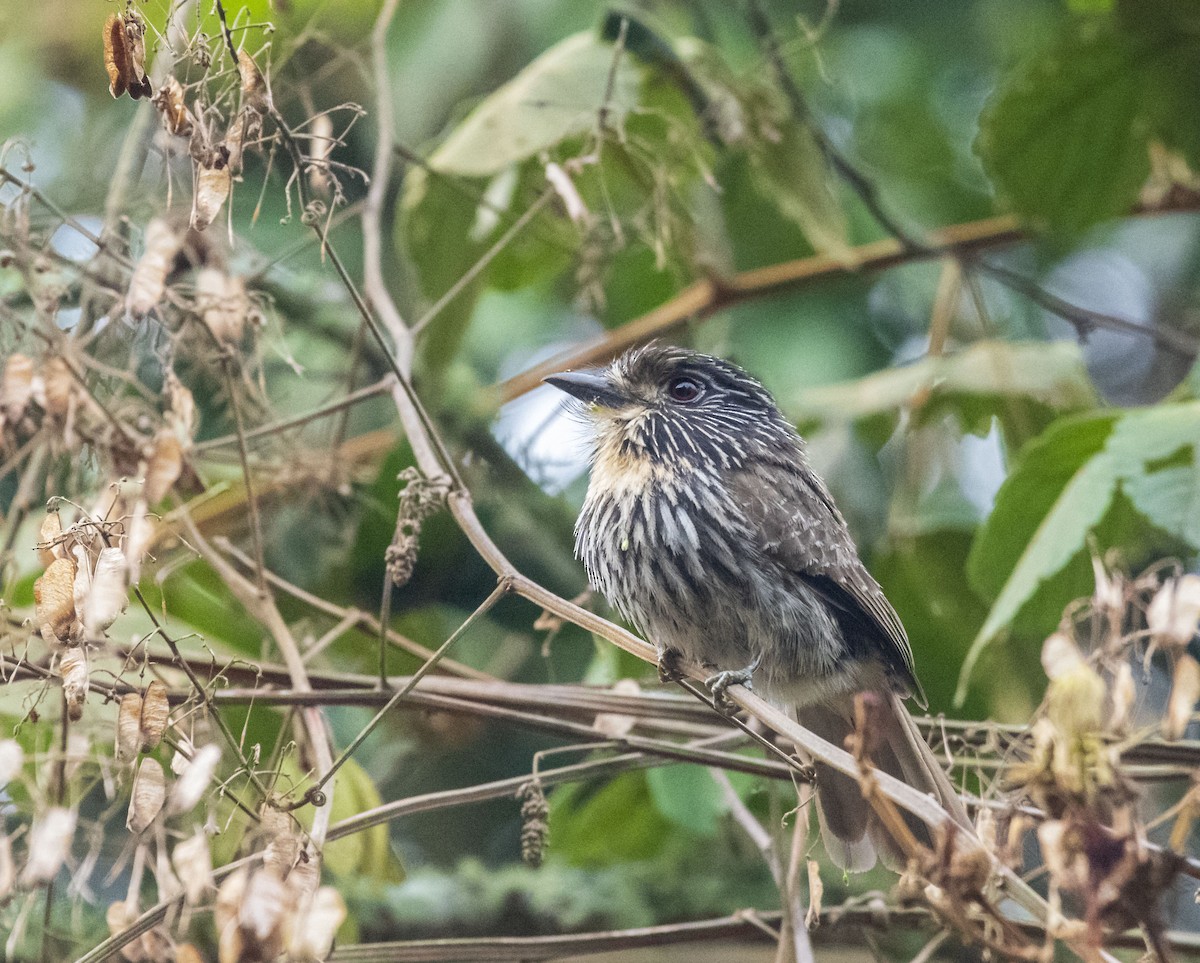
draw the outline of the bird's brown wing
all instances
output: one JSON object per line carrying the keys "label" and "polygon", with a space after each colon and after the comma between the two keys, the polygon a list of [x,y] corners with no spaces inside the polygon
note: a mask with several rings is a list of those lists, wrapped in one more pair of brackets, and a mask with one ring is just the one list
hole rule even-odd
{"label": "bird's brown wing", "polygon": [[843,519],[822,481],[810,469],[792,464],[750,466],[737,470],[729,479],[730,486],[750,525],[761,533],[761,551],[799,576],[825,600],[852,636],[861,633],[881,644],[881,655],[896,675],[911,687],[913,695],[923,706],[926,700],[916,677],[912,652],[904,626],[879,585],[864,568]]}

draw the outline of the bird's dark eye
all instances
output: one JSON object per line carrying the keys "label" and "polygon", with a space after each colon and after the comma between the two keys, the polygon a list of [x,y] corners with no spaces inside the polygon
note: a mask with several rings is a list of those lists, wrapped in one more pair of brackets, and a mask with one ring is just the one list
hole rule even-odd
{"label": "bird's dark eye", "polygon": [[681,403],[690,403],[699,398],[703,392],[703,386],[698,380],[688,377],[675,377],[668,384],[668,394],[673,401]]}

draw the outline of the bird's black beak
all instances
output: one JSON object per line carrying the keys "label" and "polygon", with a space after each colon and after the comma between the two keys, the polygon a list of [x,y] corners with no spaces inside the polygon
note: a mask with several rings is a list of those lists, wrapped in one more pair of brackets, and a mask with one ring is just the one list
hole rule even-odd
{"label": "bird's black beak", "polygon": [[545,377],[544,382],[553,386],[589,405],[594,405],[606,408],[616,408],[624,406],[629,401],[614,385],[607,371],[601,369],[559,373]]}

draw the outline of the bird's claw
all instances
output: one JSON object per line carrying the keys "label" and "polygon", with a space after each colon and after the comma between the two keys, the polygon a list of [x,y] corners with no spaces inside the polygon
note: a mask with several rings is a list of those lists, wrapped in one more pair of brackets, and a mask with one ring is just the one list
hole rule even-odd
{"label": "bird's claw", "polygon": [[741,669],[722,671],[706,679],[706,684],[710,689],[716,706],[719,710],[728,714],[732,713],[736,707],[729,698],[726,691],[731,685],[741,685],[748,689],[753,689],[752,680],[753,674],[758,665],[757,659],[754,663]]}
{"label": "bird's claw", "polygon": [[678,649],[669,648],[661,651],[659,655],[658,667],[658,677],[661,684],[669,684],[679,681],[685,677],[681,664],[682,654]]}

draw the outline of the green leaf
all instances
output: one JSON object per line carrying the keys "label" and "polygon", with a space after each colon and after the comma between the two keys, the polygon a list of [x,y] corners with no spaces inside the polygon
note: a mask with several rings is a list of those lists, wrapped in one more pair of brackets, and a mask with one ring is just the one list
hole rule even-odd
{"label": "green leaf", "polygon": [[597,789],[581,784],[558,787],[551,797],[550,836],[552,851],[577,865],[596,866],[650,858],[660,851],[670,831],[670,824],[654,805],[645,772],[631,772],[619,776]]}
{"label": "green leaf", "polygon": [[1018,213],[1039,228],[1059,233],[1075,234],[1128,208],[1148,174],[1147,131],[1142,119],[1147,51],[1107,20],[1072,25],[1051,49],[1006,77],[982,112],[976,149],[997,190]]}
{"label": "green leaf", "polygon": [[716,833],[720,816],[726,811],[727,807],[714,780],[705,767],[694,765],[675,765],[652,768],[646,774],[651,796],[658,811],[671,822],[701,836],[710,837]]}
{"label": "green leaf", "polygon": [[[596,127],[600,108],[607,103],[608,123],[619,128],[627,112],[637,105],[638,74],[629,58],[619,58],[614,74],[614,48],[601,42],[591,31],[571,35],[538,57],[510,81],[483,100],[428,159],[431,166],[440,172],[475,177],[489,177],[566,139]],[[611,96],[605,100],[611,78]]]}

